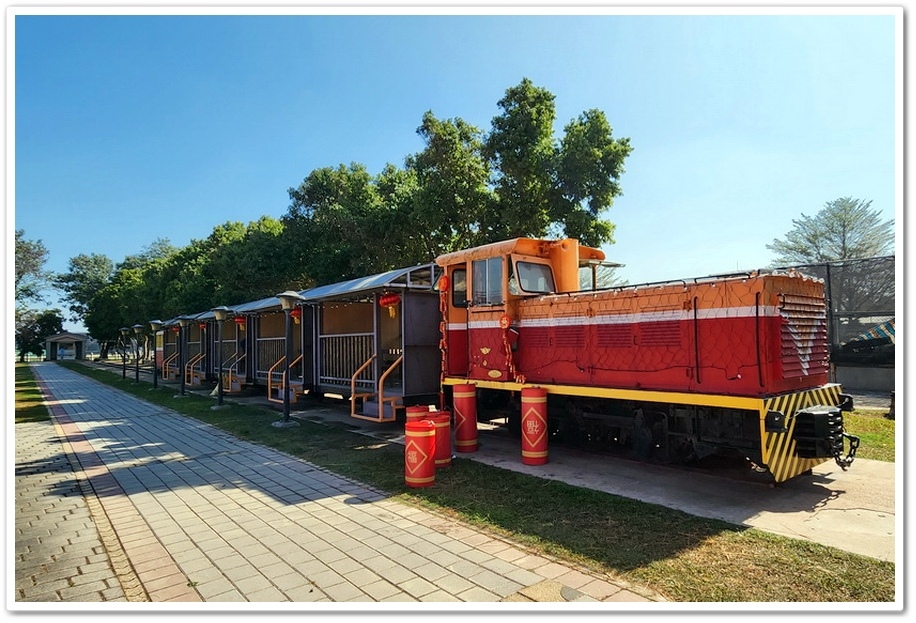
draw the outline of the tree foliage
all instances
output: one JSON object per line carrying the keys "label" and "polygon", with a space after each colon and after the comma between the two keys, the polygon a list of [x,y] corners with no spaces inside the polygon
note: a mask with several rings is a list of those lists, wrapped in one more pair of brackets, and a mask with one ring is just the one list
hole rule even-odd
{"label": "tree foliage", "polygon": [[884,256],[893,252],[894,236],[894,219],[882,221],[879,210],[871,209],[872,202],[844,197],[826,203],[824,208],[813,216],[802,214],[801,219],[793,219],[793,229],[788,232],[783,239],[776,239],[765,247],[777,254],[774,265],[813,264]]}
{"label": "tree foliage", "polygon": [[610,124],[602,111],[595,109],[586,111],[565,126],[563,136],[558,143],[553,136],[555,117],[554,96],[525,78],[518,86],[509,89],[499,105],[503,113],[493,119],[493,128],[486,140],[484,152],[494,169],[495,191],[498,198],[497,219],[492,225],[497,238],[524,236],[539,237],[557,235],[577,238],[586,245],[597,246],[613,242],[614,225],[605,218],[605,212],[622,192],[619,181],[624,171],[624,160],[633,151],[628,138],[615,139]]}
{"label": "tree foliage", "polygon": [[614,139],[610,124],[602,111],[593,109],[585,112],[566,126],[557,159],[557,185],[556,192],[559,196],[555,202],[556,209],[551,215],[552,223],[563,223],[563,235],[578,239],[586,245],[595,246],[613,242],[614,224],[603,217],[604,211],[612,206],[614,198],[623,193],[619,181],[624,172],[624,162],[632,150],[628,138]]}
{"label": "tree foliage", "polygon": [[[107,346],[117,343],[120,327],[146,323],[153,319],[167,320],[179,315],[203,312],[219,305],[231,305],[267,297],[306,282],[301,269],[290,260],[287,246],[291,243],[280,220],[265,216],[246,225],[238,222],[226,222],[215,227],[206,239],[192,241],[184,247],[174,247],[166,240],[158,240],[138,254],[130,256],[116,266],[104,283],[97,282],[82,319],[90,334],[102,343],[102,357],[107,356]],[[77,280],[81,285],[89,282],[85,280]]]}
{"label": "tree foliage", "polygon": [[[372,176],[362,164],[353,163],[347,166],[326,167],[315,170],[307,176],[299,187],[289,189],[291,202],[284,222],[299,245],[295,254],[316,284],[324,284],[391,269],[385,260],[389,248],[399,249],[398,239],[404,235],[400,228],[406,224],[401,222],[391,226],[388,212],[393,212],[397,206],[384,207],[378,178]],[[390,166],[382,177],[388,179],[389,194],[394,190],[390,184],[398,185]]]}
{"label": "tree foliage", "polygon": [[442,253],[514,237],[570,236],[595,247],[613,241],[614,226],[604,215],[619,194],[624,161],[632,150],[628,139],[615,139],[604,112],[587,110],[567,125],[562,140],[554,137],[555,110],[554,95],[525,78],[497,103],[503,112],[493,118],[489,134],[461,119],[440,119],[427,110],[417,131],[425,144],[424,150],[406,157],[403,171],[389,164],[379,176],[371,176],[362,164],[314,169],[297,188],[288,189],[291,201],[284,221],[290,234],[300,241],[299,258],[309,274],[321,284],[428,261]]}
{"label": "tree foliage", "polygon": [[484,223],[495,211],[495,196],[489,187],[490,168],[482,156],[483,134],[479,129],[459,118],[444,120],[437,119],[431,111],[427,111],[417,132],[427,145],[424,150],[407,158],[405,166],[416,175],[417,190],[412,200],[411,222],[425,223],[422,229],[411,228],[411,238],[423,252],[423,257],[431,258],[442,252],[471,247],[490,241]]}
{"label": "tree foliage", "polygon": [[15,232],[15,256],[14,261],[15,297],[15,345],[21,361],[29,354],[42,355],[46,337],[62,331],[62,320],[59,309],[37,310],[29,308],[30,303],[44,301],[43,289],[52,282],[53,275],[44,269],[48,257],[48,250],[40,240],[34,241],[26,239],[24,230],[18,228]]}
{"label": "tree foliage", "polygon": [[111,279],[114,272],[114,264],[112,260],[104,255],[92,253],[93,254],[81,254],[70,259],[68,263],[68,272],[55,275],[54,284],[63,294],[63,300],[67,305],[71,315],[69,320],[76,321],[82,321],[91,308],[92,301],[97,294]]}
{"label": "tree foliage", "polygon": [[43,268],[48,258],[48,251],[41,240],[32,241],[26,239],[24,230],[19,229],[15,231],[15,299],[17,306],[25,304],[30,301],[42,301],[42,290],[50,279],[50,274]]}
{"label": "tree foliage", "polygon": [[503,112],[492,119],[492,128],[484,144],[484,154],[493,169],[493,179],[499,208],[491,214],[491,220],[486,225],[496,239],[524,236],[541,236],[547,232],[557,208],[552,203],[557,151],[553,139],[553,127],[555,120],[555,97],[545,89],[536,87],[526,78],[518,85],[507,90],[506,95],[497,103]]}
{"label": "tree foliage", "polygon": [[44,346],[47,338],[63,331],[63,318],[59,309],[37,310],[22,309],[16,316],[15,343],[20,362],[24,362],[30,353],[40,357],[44,355]]}

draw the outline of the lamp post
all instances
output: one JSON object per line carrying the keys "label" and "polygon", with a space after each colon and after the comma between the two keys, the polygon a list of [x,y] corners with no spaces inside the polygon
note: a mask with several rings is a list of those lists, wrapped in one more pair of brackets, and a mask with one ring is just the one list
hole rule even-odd
{"label": "lamp post", "polygon": [[283,389],[284,393],[283,406],[283,420],[274,422],[272,426],[281,427],[286,427],[299,426],[298,422],[290,420],[290,400],[289,395],[290,367],[290,363],[292,355],[292,342],[291,313],[297,303],[304,298],[296,292],[292,291],[286,291],[277,295],[279,299],[285,315],[285,361],[283,379]]}
{"label": "lamp post", "polygon": [[179,332],[179,371],[181,380],[180,383],[180,393],[175,397],[185,397],[185,370],[186,346],[185,344],[187,336],[186,334],[187,328],[190,323],[190,319],[184,316],[183,316],[178,319],[180,329]]}
{"label": "lamp post", "polygon": [[135,384],[139,384],[139,345],[140,337],[142,333],[143,329],[143,325],[138,323],[132,327],[134,332],[136,336],[135,353]]}
{"label": "lamp post", "polygon": [[153,336],[153,355],[152,362],[153,384],[153,389],[158,389],[158,374],[156,357],[157,353],[156,344],[158,336],[158,333],[162,326],[162,321],[157,319],[149,321]]}
{"label": "lamp post", "polygon": [[122,338],[122,379],[126,379],[127,346],[127,338],[131,330],[127,327],[121,327],[120,331]]}
{"label": "lamp post", "polygon": [[223,399],[223,325],[231,310],[227,307],[221,306],[212,309],[217,323],[217,374],[218,378],[217,385],[217,404],[210,408],[216,410],[224,408]]}

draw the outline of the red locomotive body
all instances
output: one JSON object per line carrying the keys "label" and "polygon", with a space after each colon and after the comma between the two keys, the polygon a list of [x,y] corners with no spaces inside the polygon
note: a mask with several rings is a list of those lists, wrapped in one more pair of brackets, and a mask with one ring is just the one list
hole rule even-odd
{"label": "red locomotive body", "polygon": [[760,396],[821,386],[828,382],[826,321],[821,282],[778,275],[758,275],[559,295],[518,302],[516,368],[528,382],[570,384],[670,391],[707,392],[726,395]]}

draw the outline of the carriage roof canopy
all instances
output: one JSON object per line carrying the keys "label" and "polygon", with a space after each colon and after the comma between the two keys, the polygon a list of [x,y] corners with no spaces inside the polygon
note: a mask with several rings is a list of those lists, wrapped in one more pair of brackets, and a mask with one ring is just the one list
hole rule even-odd
{"label": "carriage roof canopy", "polygon": [[[274,296],[261,299],[229,307],[232,313],[237,314],[250,313],[254,313],[271,309],[281,309],[280,297]],[[213,316],[212,311],[208,312]]]}
{"label": "carriage roof canopy", "polygon": [[317,287],[301,293],[304,298],[304,302],[318,302],[335,299],[353,299],[360,298],[369,292],[383,288],[421,290],[432,290],[434,264],[424,264],[412,267],[397,269],[374,275]]}

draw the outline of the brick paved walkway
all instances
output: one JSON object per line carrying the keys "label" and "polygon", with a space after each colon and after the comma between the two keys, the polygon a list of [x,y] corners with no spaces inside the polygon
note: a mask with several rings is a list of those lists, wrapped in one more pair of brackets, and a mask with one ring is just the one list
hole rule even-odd
{"label": "brick paved walkway", "polygon": [[52,410],[56,424],[16,425],[16,602],[8,607],[17,610],[26,603],[57,601],[248,602],[309,602],[313,607],[336,602],[516,602],[553,601],[594,608],[601,602],[629,602],[631,610],[662,599],[652,594],[528,552],[521,547],[433,513],[387,499],[383,493],[287,455],[237,439],[203,423],[125,394],[52,363],[32,364]]}

